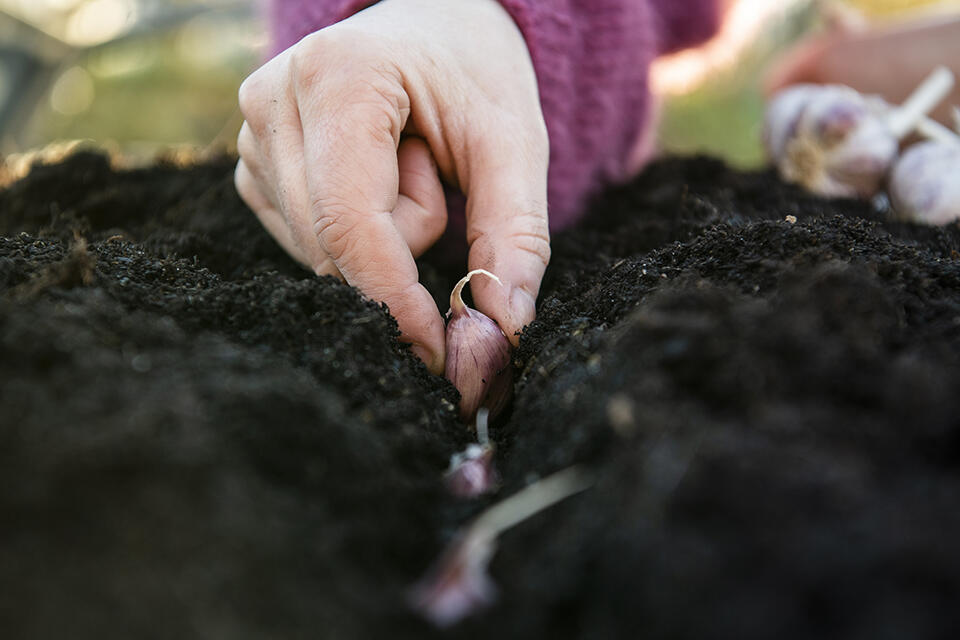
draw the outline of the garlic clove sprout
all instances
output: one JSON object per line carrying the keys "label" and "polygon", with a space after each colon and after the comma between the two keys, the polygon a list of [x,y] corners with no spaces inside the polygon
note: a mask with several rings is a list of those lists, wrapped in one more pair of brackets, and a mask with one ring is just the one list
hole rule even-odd
{"label": "garlic clove sprout", "polygon": [[932,225],[943,225],[960,220],[960,137],[956,137],[957,142],[929,141],[913,145],[904,152],[892,169],[888,189],[893,206],[898,216],[905,220]]}
{"label": "garlic clove sprout", "polygon": [[465,305],[461,296],[462,289],[473,276],[480,274],[493,279],[499,284],[499,278],[488,271],[480,269],[470,272],[456,284],[451,294],[446,333],[447,356],[444,376],[452,382],[461,394],[460,415],[465,422],[471,422],[481,406],[489,408],[491,418],[496,416],[508,403],[512,386],[512,371],[510,367],[511,345],[500,327],[486,315]]}

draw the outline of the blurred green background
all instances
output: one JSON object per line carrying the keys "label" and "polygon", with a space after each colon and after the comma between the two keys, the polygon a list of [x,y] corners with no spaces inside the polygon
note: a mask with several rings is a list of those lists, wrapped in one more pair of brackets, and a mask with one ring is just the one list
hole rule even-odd
{"label": "blurred green background", "polygon": [[[0,155],[10,160],[58,141],[89,140],[129,158],[147,160],[170,148],[222,149],[231,147],[241,122],[236,105],[236,90],[245,76],[259,65],[269,42],[258,2],[251,0],[0,0]],[[734,3],[727,30],[719,40],[699,51],[682,53],[658,64],[653,73],[653,85],[664,98],[660,134],[661,148],[681,152],[707,151],[741,166],[755,166],[762,161],[758,135],[763,100],[758,87],[766,62],[805,33],[818,29],[826,2],[814,0],[740,0]],[[957,0],[852,0],[846,3],[875,17],[933,5],[958,5]]]}

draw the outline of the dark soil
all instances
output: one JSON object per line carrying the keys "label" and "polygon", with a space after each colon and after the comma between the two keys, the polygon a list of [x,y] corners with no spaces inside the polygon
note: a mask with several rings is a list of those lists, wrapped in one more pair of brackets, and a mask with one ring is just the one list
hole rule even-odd
{"label": "dark soil", "polygon": [[[503,496],[577,461],[595,470],[597,485],[504,534],[490,571],[500,590],[498,605],[442,633],[408,611],[407,592],[458,527],[495,498],[461,502],[444,494],[440,473],[470,435],[456,420],[456,392],[411,357],[387,312],[333,279],[314,279],[284,256],[235,196],[229,158],[197,167],[116,171],[99,155],[79,154],[58,165],[39,167],[0,196],[0,638],[21,638],[952,638],[960,623],[960,229],[887,224],[866,204],[812,198],[764,173],[737,173],[710,159],[665,160],[597,201],[583,227],[557,235],[537,319],[520,340],[514,407],[494,429]],[[463,269],[428,256],[421,266],[425,282],[441,301]]]}

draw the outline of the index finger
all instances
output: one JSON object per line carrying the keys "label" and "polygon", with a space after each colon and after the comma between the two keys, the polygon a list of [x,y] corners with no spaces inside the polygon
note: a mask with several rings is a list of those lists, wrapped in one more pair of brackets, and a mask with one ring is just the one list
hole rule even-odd
{"label": "index finger", "polygon": [[434,373],[442,371],[444,360],[444,323],[431,296],[420,283],[417,268],[411,252],[394,224],[392,214],[398,203],[399,175],[397,156],[399,136],[409,110],[409,103],[399,78],[380,71],[357,71],[357,65],[348,60],[333,60],[324,66],[328,73],[298,85],[298,98],[304,134],[304,153],[307,166],[307,180],[314,231],[319,242],[348,282],[372,299],[386,303],[398,323],[404,340],[411,342],[414,351]]}

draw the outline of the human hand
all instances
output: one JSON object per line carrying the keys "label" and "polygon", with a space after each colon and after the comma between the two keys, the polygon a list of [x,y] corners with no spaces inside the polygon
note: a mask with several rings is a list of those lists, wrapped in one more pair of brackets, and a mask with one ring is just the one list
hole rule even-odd
{"label": "human hand", "polygon": [[444,361],[444,322],[429,292],[419,283],[415,259],[440,237],[446,225],[446,204],[438,174],[467,195],[468,269],[484,268],[500,276],[503,286],[481,280],[472,289],[476,307],[495,320],[516,345],[515,333],[535,318],[534,302],[550,255],[546,200],[548,144],[533,67],[523,39],[508,13],[494,0],[456,0],[440,3],[423,0],[384,0],[348,19],[310,35],[263,66],[242,84],[239,100],[245,121],[238,139],[237,191],[289,255],[320,274],[339,275],[372,299],[386,303],[415,352],[433,372],[442,372]]}

